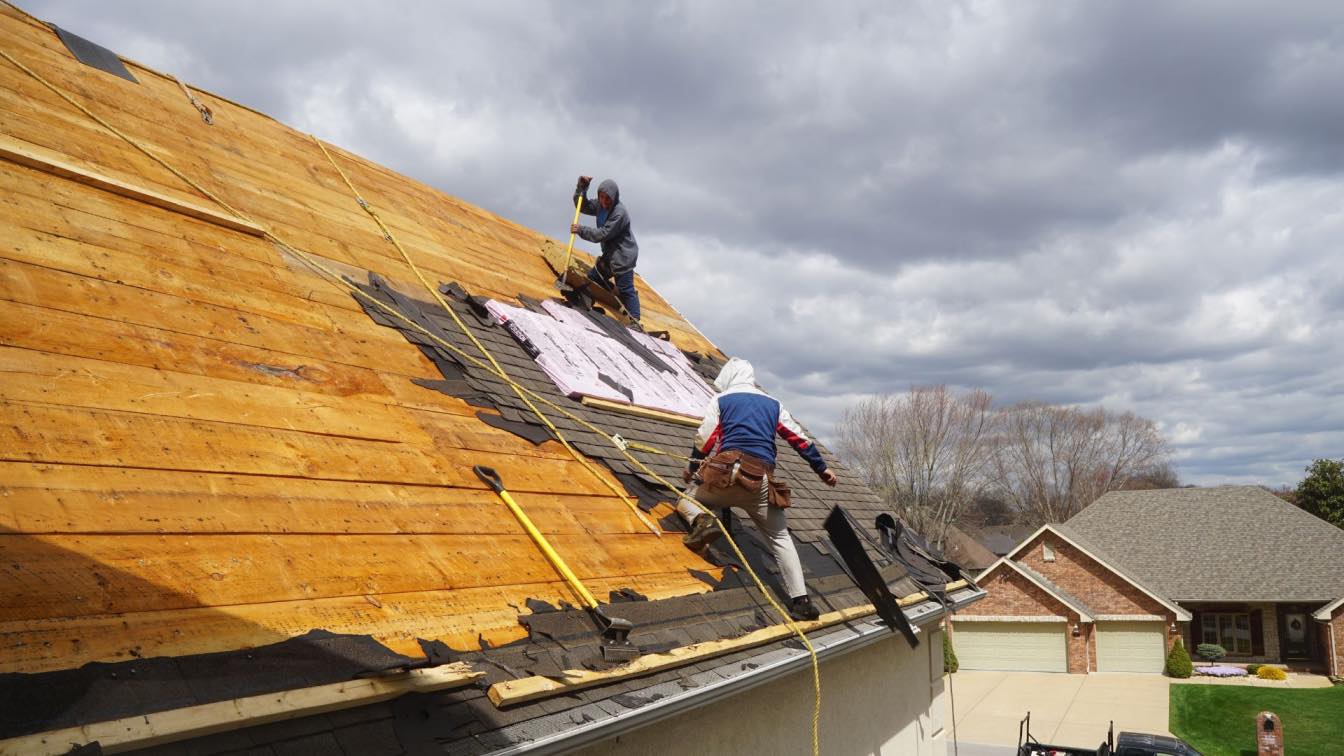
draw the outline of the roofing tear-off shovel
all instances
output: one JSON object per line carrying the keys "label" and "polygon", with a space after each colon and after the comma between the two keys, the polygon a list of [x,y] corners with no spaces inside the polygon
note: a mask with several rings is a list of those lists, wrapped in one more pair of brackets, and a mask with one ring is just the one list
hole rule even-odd
{"label": "roofing tear-off shovel", "polygon": [[[568,274],[576,234],[571,230],[563,266],[561,270],[556,284],[560,285],[566,284],[566,278]],[[571,225],[571,227],[579,222],[584,197],[582,194],[576,199],[574,216]],[[583,190],[586,195],[586,183]]]}
{"label": "roofing tear-off shovel", "polygon": [[634,626],[627,620],[607,615],[597,601],[535,526],[526,514],[506,490],[500,477],[494,469],[478,465],[473,467],[474,473],[502,499],[547,559],[580,599],[602,632],[601,653],[607,662],[620,663],[632,661],[640,656],[638,648],[631,644],[628,637]]}

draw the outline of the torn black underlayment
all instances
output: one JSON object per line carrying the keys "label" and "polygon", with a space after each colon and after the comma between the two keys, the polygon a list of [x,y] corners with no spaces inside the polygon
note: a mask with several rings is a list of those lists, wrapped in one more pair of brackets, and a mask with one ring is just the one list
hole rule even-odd
{"label": "torn black underlayment", "polygon": [[[696,429],[675,423],[588,406],[566,396],[502,327],[485,325],[469,315],[482,304],[456,283],[439,286],[450,297],[447,301],[517,383],[565,408],[594,426],[627,441],[675,454],[678,458],[636,450],[631,453],[667,481],[680,482]],[[836,488],[826,487],[786,443],[777,442],[777,474],[793,488],[793,502],[788,512],[790,529],[796,539],[825,554],[830,552],[823,523],[832,506],[842,505],[860,521],[868,524],[888,509],[860,480],[819,445],[824,457],[842,481]],[[503,381],[488,370],[468,364],[374,306],[360,301],[374,322],[396,329],[418,348],[443,372],[442,381],[433,376],[414,380],[419,384],[498,411],[501,420],[545,429],[543,424]],[[555,411],[546,414],[577,450],[611,470],[626,490],[646,512],[660,502],[674,502],[675,494],[630,464],[612,442]],[[392,289],[382,278],[370,273],[370,283],[359,287],[471,356],[484,360],[470,340],[437,304],[414,299]],[[702,355],[688,354],[696,368],[709,382],[717,373],[720,363]],[[873,547],[869,556],[880,564],[890,562],[890,556]],[[675,529],[682,526],[676,517],[663,519],[664,527]],[[591,312],[589,318],[605,319],[621,330],[625,328],[603,314]]]}
{"label": "torn black underlayment", "polygon": [[883,576],[865,552],[864,545],[853,524],[841,506],[835,506],[825,522],[827,530],[833,544],[848,567],[850,574],[874,606],[877,612],[894,632],[899,630],[913,649],[919,642],[913,629],[909,624]]}

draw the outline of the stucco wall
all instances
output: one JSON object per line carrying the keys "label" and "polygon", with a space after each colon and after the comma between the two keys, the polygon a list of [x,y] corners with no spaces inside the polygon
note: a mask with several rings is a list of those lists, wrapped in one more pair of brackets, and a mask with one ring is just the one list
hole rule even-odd
{"label": "stucco wall", "polygon": [[[894,635],[867,647],[823,663],[821,737],[823,754],[899,754],[913,756],[946,756],[941,636],[933,632],[920,635],[920,646],[912,650],[903,638]],[[785,756],[811,753],[810,724],[814,696],[810,670],[805,670],[713,705],[688,712],[578,751],[585,756],[698,756],[705,754],[763,754]]]}

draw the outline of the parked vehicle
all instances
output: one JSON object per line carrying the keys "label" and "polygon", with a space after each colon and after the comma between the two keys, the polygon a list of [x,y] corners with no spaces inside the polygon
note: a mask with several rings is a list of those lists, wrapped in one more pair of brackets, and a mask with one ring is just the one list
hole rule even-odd
{"label": "parked vehicle", "polygon": [[1116,737],[1113,721],[1108,729],[1106,739],[1095,748],[1056,745],[1040,743],[1030,732],[1030,711],[1019,725],[1019,738],[1017,756],[1203,756],[1200,752],[1178,738],[1142,733],[1122,732]]}

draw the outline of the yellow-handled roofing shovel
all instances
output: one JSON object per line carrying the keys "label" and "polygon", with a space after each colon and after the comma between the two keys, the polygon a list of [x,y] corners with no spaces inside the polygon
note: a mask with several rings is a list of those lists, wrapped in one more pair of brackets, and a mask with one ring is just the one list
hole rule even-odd
{"label": "yellow-handled roofing shovel", "polygon": [[607,615],[597,601],[506,490],[500,477],[494,469],[478,465],[473,467],[473,472],[501,498],[550,563],[580,598],[585,607],[599,627],[602,634],[601,650],[603,658],[609,662],[620,663],[631,661],[639,656],[638,648],[631,644],[628,637],[634,625],[627,620]]}
{"label": "yellow-handled roofing shovel", "polygon": [[[569,238],[563,266],[561,269],[557,283],[567,283],[566,279],[568,274],[576,234],[571,230]],[[575,210],[571,226],[578,223],[580,218],[584,195],[581,194],[576,200],[575,205]],[[585,185],[585,195],[587,185]]]}

